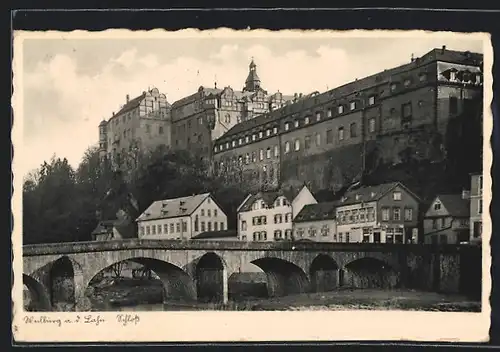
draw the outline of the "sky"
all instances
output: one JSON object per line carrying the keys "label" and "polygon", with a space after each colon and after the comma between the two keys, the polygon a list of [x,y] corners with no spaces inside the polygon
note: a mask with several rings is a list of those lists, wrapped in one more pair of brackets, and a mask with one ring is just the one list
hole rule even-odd
{"label": "sky", "polygon": [[23,98],[23,151],[19,171],[24,175],[55,155],[66,158],[76,168],[86,149],[98,141],[98,124],[103,119],[107,119],[124,104],[127,93],[132,98],[149,88],[156,87],[165,94],[169,103],[196,92],[199,86],[213,87],[216,81],[219,88],[229,86],[240,91],[247,76],[250,59],[254,58],[263,88],[270,93],[279,91],[285,94],[321,92],[382,70],[410,62],[411,55],[418,57],[433,49],[446,45],[448,49],[483,52],[482,40],[431,36],[414,38],[315,38],[309,37],[281,38],[153,38],[149,39],[81,38],[24,39],[23,44],[22,80]]}

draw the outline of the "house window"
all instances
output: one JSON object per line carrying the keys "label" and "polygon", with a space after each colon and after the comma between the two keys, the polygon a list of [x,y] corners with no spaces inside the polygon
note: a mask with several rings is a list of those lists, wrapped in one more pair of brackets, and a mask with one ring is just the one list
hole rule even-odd
{"label": "house window", "polygon": [[328,144],[332,144],[333,142],[333,129],[332,131],[331,129],[326,131],[326,143]]}
{"label": "house window", "polygon": [[316,121],[320,121],[321,119],[321,117],[322,113],[320,112],[316,112]]}
{"label": "house window", "polygon": [[437,201],[434,205],[434,210],[440,210],[441,208],[441,204],[438,202]]}
{"label": "house window", "polygon": [[393,192],[393,200],[400,201],[401,199],[401,192]]}
{"label": "house window", "polygon": [[168,234],[168,225],[166,224],[163,225],[163,230],[164,234]]}
{"label": "house window", "polygon": [[405,208],[405,221],[412,221],[413,219],[413,209],[409,208]]}
{"label": "house window", "polygon": [[212,222],[208,221],[207,224],[207,230],[210,231],[212,230]]}
{"label": "house window", "polygon": [[294,147],[295,151],[299,151],[300,149],[300,140],[298,139],[297,138],[294,142]]}
{"label": "house window", "polygon": [[310,120],[311,119],[307,116],[306,118],[305,116],[304,122],[305,124],[309,124]]}
{"label": "house window", "polygon": [[285,231],[285,239],[292,239],[292,230],[288,229],[286,230]]}
{"label": "house window", "polygon": [[223,231],[224,231],[224,222],[220,222],[220,230]]}
{"label": "house window", "polygon": [[271,131],[272,130],[268,129],[266,131],[266,136],[270,136],[271,135]]}
{"label": "house window", "polygon": [[282,231],[280,230],[275,230],[274,233],[274,238],[275,240],[283,238],[282,237]]}
{"label": "house window", "polygon": [[394,207],[396,208],[393,208],[393,220],[396,221],[400,221],[401,219],[400,213],[401,209],[398,207]]}
{"label": "house window", "polygon": [[271,158],[271,148],[267,148],[266,153],[266,158],[269,159]]}
{"label": "house window", "polygon": [[310,147],[310,136],[306,136],[304,140],[304,149],[309,149]]}
{"label": "house window", "polygon": [[343,242],[343,233],[341,232],[338,234],[339,242]]}
{"label": "house window", "polygon": [[404,85],[405,87],[409,87],[411,83],[411,80],[410,79],[406,79],[405,81],[404,79]]}
{"label": "house window", "polygon": [[394,83],[390,85],[390,88],[391,92],[395,92],[397,88],[397,84],[395,83]]}
{"label": "house window", "polygon": [[294,122],[294,127],[297,127],[295,128],[299,127],[299,122],[300,121],[296,120]]}
{"label": "house window", "polygon": [[228,141],[226,144],[226,149],[229,149],[230,145],[230,144]]}
{"label": "house window", "polygon": [[218,222],[214,222],[214,231],[218,231]]}
{"label": "house window", "polygon": [[370,106],[375,104],[375,96],[370,96],[368,100],[368,105],[370,105]]}
{"label": "house window", "polygon": [[155,235],[156,233],[156,226],[154,225],[151,226],[152,234]]}
{"label": "house window", "polygon": [[289,129],[289,123],[285,123],[285,131],[288,131]]}
{"label": "house window", "polygon": [[180,222],[177,222],[176,225],[176,231],[177,233],[181,232],[181,229]]}
{"label": "house window", "polygon": [[343,127],[339,127],[338,130],[338,137],[339,141],[344,140],[344,129]]}
{"label": "house window", "polygon": [[183,232],[187,232],[187,223],[186,221],[182,221],[182,230]]}
{"label": "house window", "polygon": [[203,209],[201,209],[201,216],[205,216],[205,210]]}
{"label": "house window", "polygon": [[158,234],[161,234],[162,232],[162,226],[161,225],[157,225],[157,230]]}
{"label": "house window", "polygon": [[273,134],[277,134],[278,130],[277,127],[274,127],[273,130]]}
{"label": "house window", "polygon": [[316,237],[316,228],[312,227],[310,227],[308,233],[309,231],[309,237]]}
{"label": "house window", "polygon": [[371,118],[369,121],[369,132],[371,133],[375,132],[376,123],[375,118]]}
{"label": "house window", "polygon": [[405,121],[411,120],[412,114],[412,107],[411,102],[403,104],[402,105],[402,120]]}
{"label": "house window", "polygon": [[424,73],[423,73],[419,75],[419,78],[420,82],[424,82],[427,78],[426,74]]}
{"label": "house window", "polygon": [[201,221],[201,231],[204,232],[205,232],[206,228],[205,230],[205,222],[203,221]]}
{"label": "house window", "polygon": [[346,237],[346,242],[349,243],[350,241],[350,233],[348,232],[345,233]]}
{"label": "house window", "polygon": [[241,220],[241,229],[242,231],[246,231],[247,229],[247,223],[244,219],[242,222]]}
{"label": "house window", "polygon": [[263,149],[260,149],[259,152],[259,159],[262,160],[264,159],[264,153]]}
{"label": "house window", "polygon": [[217,146],[214,147],[214,152],[217,152]]}
{"label": "house window", "polygon": [[478,177],[478,194],[481,195],[483,190],[483,177],[482,175]]}
{"label": "house window", "polygon": [[330,229],[328,225],[323,225],[321,229],[321,232],[322,236],[328,236],[330,231]]}
{"label": "house window", "polygon": [[159,134],[163,134],[163,127],[161,126],[159,126]]}
{"label": "house window", "polygon": [[352,101],[354,102],[350,102],[350,109],[351,111],[356,109],[356,102]]}
{"label": "house window", "polygon": [[278,157],[279,153],[279,149],[278,145],[275,145],[274,148],[274,157]]}
{"label": "house window", "polygon": [[437,219],[432,219],[432,229],[437,229]]}
{"label": "house window", "polygon": [[[333,110],[329,109],[327,111],[327,116],[328,118],[332,117],[332,111]],[[316,119],[319,120],[318,118]],[[318,117],[318,115],[316,116]]]}
{"label": "house window", "polygon": [[458,110],[458,101],[457,97],[450,97],[449,100],[449,113],[452,114],[457,114]]}
{"label": "house window", "polygon": [[339,105],[338,108],[338,113],[341,114],[344,112],[344,108],[343,105]]}
{"label": "house window", "polygon": [[174,225],[172,222],[170,225],[170,233],[174,233]]}
{"label": "house window", "polygon": [[292,218],[292,214],[291,213],[287,213],[286,215],[285,213],[285,223],[291,222]]}
{"label": "house window", "polygon": [[198,120],[198,124],[201,125],[203,124],[203,120],[202,117],[199,117]]}
{"label": "house window", "polygon": [[210,217],[211,217],[211,211],[209,208],[207,211],[207,216]]}
{"label": "house window", "polygon": [[389,213],[389,208],[384,207],[383,209],[382,207],[382,221],[389,221],[390,214]]}
{"label": "house window", "polygon": [[143,236],[144,236],[145,232],[145,229],[142,225],[140,228],[140,235]]}
{"label": "house window", "polygon": [[150,235],[150,226],[146,226],[146,235]]}
{"label": "house window", "polygon": [[482,211],[483,203],[482,199],[478,199],[478,214],[482,214]]}
{"label": "house window", "polygon": [[350,126],[350,134],[351,138],[353,138],[357,136],[357,128],[356,123],[351,123]]}

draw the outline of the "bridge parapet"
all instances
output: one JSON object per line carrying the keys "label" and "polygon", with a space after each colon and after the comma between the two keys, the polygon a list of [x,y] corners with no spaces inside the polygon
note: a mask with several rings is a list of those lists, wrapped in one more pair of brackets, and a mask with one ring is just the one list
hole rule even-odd
{"label": "bridge parapet", "polygon": [[359,243],[335,243],[313,242],[253,242],[231,241],[208,241],[158,240],[129,239],[125,240],[101,241],[55,243],[48,244],[28,245],[23,246],[23,256],[33,256],[59,254],[82,253],[139,249],[153,249],[176,250],[182,249],[197,250],[261,251],[296,251],[355,252],[385,252],[438,253],[458,253],[471,250],[477,250],[478,246],[468,245],[457,245],[393,244]]}

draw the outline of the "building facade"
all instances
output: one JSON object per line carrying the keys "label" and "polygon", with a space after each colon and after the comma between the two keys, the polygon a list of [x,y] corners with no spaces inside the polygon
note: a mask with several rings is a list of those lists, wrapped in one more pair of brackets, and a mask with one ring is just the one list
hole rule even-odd
{"label": "building facade", "polygon": [[123,167],[125,168],[135,161],[137,151],[142,150],[153,149],[160,145],[170,146],[171,142],[171,132],[170,107],[165,94],[159,92],[158,88],[153,88],[132,99],[127,94],[125,103],[117,113],[113,113],[111,118],[102,121],[99,126],[99,153],[101,160],[110,160],[113,166],[119,168]]}
{"label": "building facade", "polygon": [[263,88],[257,72],[256,64],[251,60],[248,76],[241,92],[228,86],[221,89],[215,84],[214,88],[200,87],[198,92],[172,103],[172,135],[173,147],[179,149],[187,149],[198,152],[204,156],[212,157],[213,141],[219,138],[240,122],[250,120],[256,116],[280,108],[293,97],[285,96],[279,92],[270,95]]}
{"label": "building facade", "polygon": [[318,203],[315,198],[305,185],[297,192],[292,189],[283,191],[271,192],[260,192],[248,195],[238,208],[237,220],[238,238],[242,241],[265,241],[292,240],[293,231],[293,219],[302,209],[305,205]]}
{"label": "building facade", "polygon": [[382,243],[403,243],[414,242],[414,237],[418,224],[419,198],[399,181],[380,185],[360,187],[345,194],[336,207],[337,231],[335,242],[359,242]]}
{"label": "building facade", "polygon": [[462,242],[468,242],[470,234],[470,217],[469,200],[464,198],[462,194],[453,194],[449,195],[438,195],[432,202],[425,214],[423,219],[424,237],[425,244],[458,244]]}
{"label": "building facade", "polygon": [[482,236],[482,226],[483,204],[483,175],[480,173],[471,174],[470,204],[470,240],[472,241],[481,240]]}
{"label": "building facade", "polygon": [[337,202],[325,202],[321,203],[311,204],[304,206],[294,219],[293,224],[293,228],[294,240],[298,241],[303,240],[308,240],[318,242],[334,242],[338,241],[336,223],[336,210]]}
{"label": "building facade", "polygon": [[150,239],[190,239],[204,232],[219,231],[223,231],[227,230],[227,217],[210,193],[203,194],[186,197],[156,201],[151,204],[136,220],[138,224],[139,234],[139,238]]}
{"label": "building facade", "polygon": [[358,80],[320,94],[316,92],[278,109],[233,126],[213,144],[214,168],[217,172],[237,179],[243,177],[249,183],[254,183],[257,190],[263,184],[277,185],[284,182],[311,182],[313,188],[325,189],[344,186],[371,163],[382,162],[399,163],[406,157],[435,161],[443,160],[446,154],[445,145],[450,121],[465,112],[469,112],[479,119],[481,111],[475,104],[482,99],[482,54],[452,51],[442,48],[431,51],[419,58],[412,59],[410,63]]}

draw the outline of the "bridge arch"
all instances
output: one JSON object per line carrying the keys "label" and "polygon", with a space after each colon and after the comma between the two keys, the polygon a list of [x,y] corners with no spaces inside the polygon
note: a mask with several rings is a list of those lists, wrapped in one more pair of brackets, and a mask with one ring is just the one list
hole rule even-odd
{"label": "bridge arch", "polygon": [[341,272],[340,283],[344,286],[354,288],[378,288],[389,289],[397,287],[400,281],[400,273],[391,265],[385,261],[377,258],[367,256],[353,260],[346,264]]}
{"label": "bridge arch", "polygon": [[274,257],[264,257],[251,261],[251,263],[259,267],[265,272],[267,279],[267,289],[269,297],[276,297],[307,292],[309,291],[309,280],[304,270],[292,262],[282,259]]}
{"label": "bridge arch", "polygon": [[64,255],[51,262],[45,269],[45,272],[41,275],[45,276],[44,281],[46,281],[49,286],[49,295],[52,306],[54,310],[61,310],[65,311],[70,310],[75,310],[78,299],[83,294],[81,284],[83,277],[83,271],[80,264],[68,255]]}
{"label": "bridge arch", "polygon": [[207,252],[200,257],[196,262],[195,267],[196,287],[198,300],[204,302],[222,302],[226,303],[228,298],[227,266],[223,258],[214,252]]}
{"label": "bridge arch", "polygon": [[316,292],[324,292],[331,291],[335,289],[339,286],[339,267],[337,263],[330,255],[324,254],[318,254],[313,260],[311,264],[309,269],[309,273],[311,280],[311,291]]}
{"label": "bridge arch", "polygon": [[105,267],[100,267],[93,271],[88,277],[85,284],[85,288],[94,284],[94,280],[102,273],[115,265],[127,262],[131,262],[136,263],[153,272],[157,275],[163,286],[162,295],[163,302],[180,300],[187,301],[196,300],[196,292],[193,281],[191,276],[178,266],[167,261],[147,256],[131,256],[129,257],[121,258],[112,262],[107,262]]}
{"label": "bridge arch", "polygon": [[37,280],[29,275],[23,274],[23,284],[28,288],[30,295],[30,300],[29,304],[27,308],[28,311],[52,311],[52,306],[50,300],[49,294],[44,286]]}

